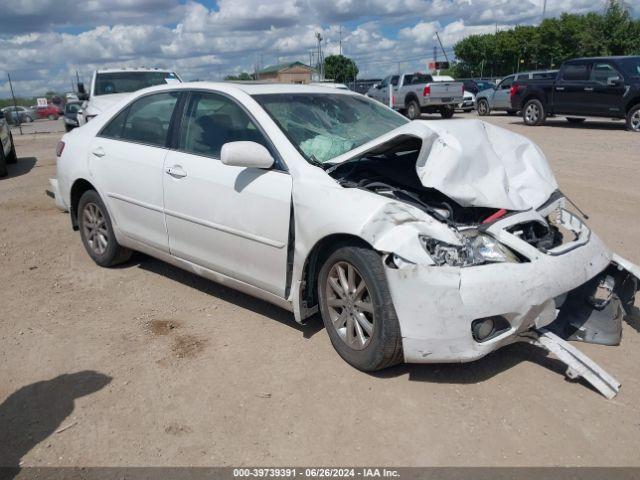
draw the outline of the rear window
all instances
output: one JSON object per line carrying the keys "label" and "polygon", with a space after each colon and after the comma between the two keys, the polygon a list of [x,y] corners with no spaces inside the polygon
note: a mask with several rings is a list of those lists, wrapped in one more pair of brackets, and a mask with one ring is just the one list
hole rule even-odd
{"label": "rear window", "polygon": [[418,73],[411,74],[405,75],[404,80],[404,85],[410,85],[430,83],[432,79],[431,75],[428,74]]}
{"label": "rear window", "polygon": [[627,76],[636,78],[640,77],[640,57],[631,57],[627,58],[621,59],[618,62],[623,72]]}
{"label": "rear window", "polygon": [[562,71],[562,80],[576,81],[587,80],[589,76],[588,72],[588,68],[587,64],[569,64],[564,67]]}

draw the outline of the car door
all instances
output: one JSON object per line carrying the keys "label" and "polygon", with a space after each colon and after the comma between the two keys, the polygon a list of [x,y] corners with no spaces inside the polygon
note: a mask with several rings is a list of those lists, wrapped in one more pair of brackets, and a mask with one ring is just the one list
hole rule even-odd
{"label": "car door", "polygon": [[510,89],[512,85],[514,80],[514,76],[508,76],[499,83],[495,91],[493,96],[491,108],[493,109],[504,110],[511,108],[510,95]]}
{"label": "car door", "polygon": [[584,98],[589,98],[590,114],[598,116],[624,116],[624,107],[623,98],[626,90],[623,77],[610,62],[602,61],[595,61],[592,66],[589,81],[589,90]]}
{"label": "car door", "polygon": [[554,86],[553,98],[554,112],[562,114],[584,115],[588,115],[590,110],[589,77],[590,63],[587,61],[577,61],[569,63],[565,63],[562,68],[558,76]]}
{"label": "car door", "polygon": [[220,150],[225,143],[236,141],[252,141],[265,145],[276,159],[277,153],[248,112],[232,98],[220,93],[193,91],[189,95],[184,108],[176,149],[169,152],[165,160],[164,189],[164,203],[170,250],[172,255],[255,286],[282,297],[285,296],[292,181],[280,163],[268,170],[224,165],[220,159]]}
{"label": "car door", "polygon": [[135,101],[113,118],[94,139],[89,154],[89,166],[92,174],[97,180],[101,194],[106,202],[115,223],[122,232],[133,239],[165,252],[169,251],[168,240],[163,209],[163,174],[164,160],[168,150],[167,145],[168,135],[174,110],[180,94],[176,92],[162,92],[143,96]]}

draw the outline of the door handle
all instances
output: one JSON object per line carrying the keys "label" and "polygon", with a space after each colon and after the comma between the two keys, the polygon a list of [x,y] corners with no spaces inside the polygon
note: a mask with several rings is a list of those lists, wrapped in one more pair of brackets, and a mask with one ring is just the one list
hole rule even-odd
{"label": "door handle", "polygon": [[167,168],[165,172],[175,178],[182,178],[187,176],[187,174],[181,167],[176,165],[177,166]]}
{"label": "door handle", "polygon": [[565,89],[565,87],[556,87],[556,91],[564,91]]}
{"label": "door handle", "polygon": [[585,86],[584,91],[590,92],[594,91],[594,88],[592,87],[586,87]]}
{"label": "door handle", "polygon": [[103,148],[101,147],[99,147],[92,151],[92,154],[97,157],[104,157],[106,154]]}

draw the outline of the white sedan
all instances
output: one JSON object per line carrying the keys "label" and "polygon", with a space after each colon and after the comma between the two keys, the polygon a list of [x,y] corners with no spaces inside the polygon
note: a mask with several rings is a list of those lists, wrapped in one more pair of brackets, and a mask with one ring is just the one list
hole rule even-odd
{"label": "white sedan", "polygon": [[[358,93],[311,86],[213,83],[158,86],[135,93],[88,124],[64,136],[58,147],[57,178],[51,181],[58,206],[69,210],[73,228],[79,231],[86,250],[98,265],[107,267],[126,261],[134,249],[291,310],[299,323],[319,310],[335,350],[357,369],[372,371],[405,362],[458,362],[475,360],[506,344],[525,339],[551,348],[564,345],[558,337],[617,344],[620,339],[619,307],[632,304],[639,268],[613,254],[568,206],[540,149],[525,138],[474,119],[445,122],[411,121]],[[623,288],[628,295],[611,295]]]}

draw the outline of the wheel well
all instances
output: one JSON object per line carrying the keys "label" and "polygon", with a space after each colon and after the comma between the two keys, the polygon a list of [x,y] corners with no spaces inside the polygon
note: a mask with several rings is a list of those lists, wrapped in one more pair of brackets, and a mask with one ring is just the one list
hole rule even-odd
{"label": "wheel well", "polygon": [[635,98],[628,103],[627,106],[625,113],[627,113],[633,108],[640,104],[640,97],[636,97],[638,98]]}
{"label": "wheel well", "polygon": [[540,95],[531,94],[523,99],[520,106],[521,106],[521,110],[526,104],[526,103],[530,101],[531,100],[537,100],[541,103],[543,104],[543,108],[544,108],[544,104],[542,100],[539,96]]}
{"label": "wheel well", "polygon": [[410,101],[415,100],[418,104],[419,105],[418,96],[412,93],[410,93],[406,95],[405,100],[405,107],[407,107]]}
{"label": "wheel well", "polygon": [[89,190],[96,190],[91,183],[83,179],[77,179],[74,183],[71,189],[70,198],[70,215],[73,229],[78,231],[77,213],[77,209],[80,199],[85,192]]}
{"label": "wheel well", "polygon": [[325,260],[338,248],[345,246],[360,246],[373,249],[371,245],[361,238],[350,234],[333,234],[323,238],[317,242],[308,255],[303,269],[302,278],[304,282],[304,292],[301,297],[309,309],[318,303],[317,290],[318,274]]}

